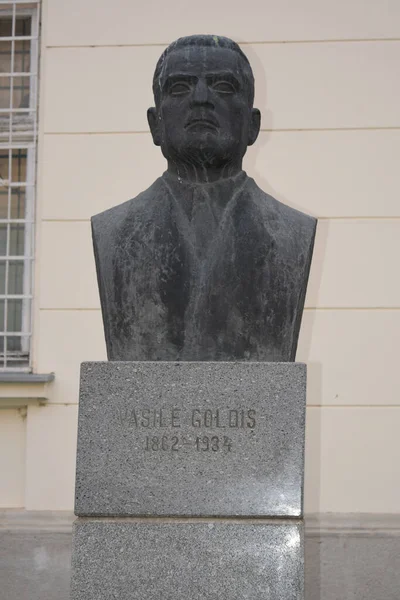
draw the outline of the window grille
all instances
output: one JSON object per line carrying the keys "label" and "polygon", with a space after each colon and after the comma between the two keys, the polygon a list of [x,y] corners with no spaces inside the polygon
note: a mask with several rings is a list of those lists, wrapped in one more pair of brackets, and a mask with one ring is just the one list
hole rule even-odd
{"label": "window grille", "polygon": [[37,104],[39,16],[40,2],[24,2],[20,0],[0,0],[0,370],[19,370],[28,371],[30,366],[31,315],[35,188],[35,174],[37,131]]}

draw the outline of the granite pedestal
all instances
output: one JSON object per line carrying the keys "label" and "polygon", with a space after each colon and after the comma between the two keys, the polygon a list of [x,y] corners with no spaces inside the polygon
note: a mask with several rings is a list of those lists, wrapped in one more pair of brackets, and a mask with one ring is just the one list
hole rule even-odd
{"label": "granite pedestal", "polygon": [[201,600],[303,600],[303,528],[298,522],[230,521],[207,520],[185,521],[178,519],[169,522],[153,520],[148,521],[97,519],[83,519],[75,526],[72,595],[73,600],[129,600]]}
{"label": "granite pedestal", "polygon": [[303,536],[302,513],[306,379],[306,365],[294,363],[218,362],[105,362],[82,364],[81,373],[75,511],[79,518],[75,524],[71,600],[132,599],[227,599],[303,600]]}

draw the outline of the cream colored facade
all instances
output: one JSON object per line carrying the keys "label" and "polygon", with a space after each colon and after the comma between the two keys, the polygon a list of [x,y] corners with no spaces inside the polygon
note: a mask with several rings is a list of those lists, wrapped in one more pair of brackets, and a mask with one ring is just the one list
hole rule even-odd
{"label": "cream colored facade", "polygon": [[398,371],[400,335],[400,76],[400,2],[396,0],[207,0],[191,5],[178,0],[141,2],[134,0],[43,0],[42,33],[33,355],[34,373],[55,373],[55,382],[46,385],[0,384],[0,506],[33,510],[73,510],[79,366],[83,360],[102,360],[106,358],[90,233],[89,216],[131,198],[149,185],[164,170],[164,160],[151,140],[146,121],[146,108],[152,104],[151,81],[155,63],[167,43],[180,36],[195,33],[214,33],[229,36],[241,43],[253,66],[256,79],[256,105],[261,109],[263,121],[260,139],[249,151],[244,166],[265,190],[283,202],[320,218],[297,359],[309,363],[307,426],[305,512],[372,513],[397,513],[400,509],[400,380]]}

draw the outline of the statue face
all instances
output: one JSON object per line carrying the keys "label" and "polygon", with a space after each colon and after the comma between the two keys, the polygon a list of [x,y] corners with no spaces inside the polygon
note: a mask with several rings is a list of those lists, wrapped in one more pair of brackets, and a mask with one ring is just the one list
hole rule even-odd
{"label": "statue face", "polygon": [[193,166],[222,168],[226,165],[240,163],[248,145],[255,141],[259,130],[259,111],[250,107],[248,86],[243,71],[243,60],[238,53],[227,48],[187,46],[174,51],[167,55],[160,79],[160,100],[156,109],[149,109],[149,122],[155,143],[161,146],[164,156],[170,161]]}

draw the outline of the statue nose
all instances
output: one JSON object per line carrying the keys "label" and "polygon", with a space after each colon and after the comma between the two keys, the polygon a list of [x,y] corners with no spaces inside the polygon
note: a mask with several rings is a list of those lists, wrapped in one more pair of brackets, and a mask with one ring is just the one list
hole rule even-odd
{"label": "statue nose", "polygon": [[214,106],[210,98],[209,89],[208,85],[205,81],[199,80],[196,84],[193,91],[191,101],[191,106],[200,105],[208,105],[213,108]]}

